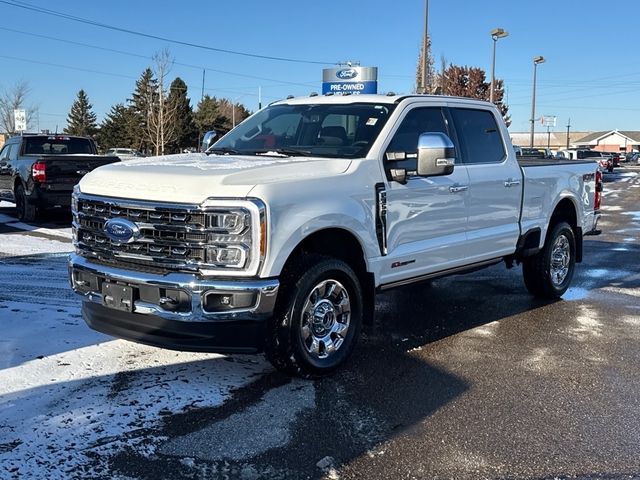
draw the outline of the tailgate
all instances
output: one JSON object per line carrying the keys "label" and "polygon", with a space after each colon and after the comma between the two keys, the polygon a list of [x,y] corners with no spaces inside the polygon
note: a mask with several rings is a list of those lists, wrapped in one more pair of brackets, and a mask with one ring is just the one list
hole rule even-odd
{"label": "tailgate", "polygon": [[83,176],[98,167],[108,164],[120,161],[118,157],[111,156],[85,155],[61,155],[57,156],[43,156],[38,159],[46,164],[46,180],[43,185],[48,190],[72,190],[73,186],[78,183]]}

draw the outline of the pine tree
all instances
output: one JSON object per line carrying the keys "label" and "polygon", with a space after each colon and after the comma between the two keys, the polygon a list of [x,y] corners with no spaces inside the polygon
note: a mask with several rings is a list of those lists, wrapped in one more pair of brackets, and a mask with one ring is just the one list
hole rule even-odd
{"label": "pine tree", "polygon": [[218,120],[218,105],[216,99],[209,96],[210,95],[205,95],[197,105],[197,110],[195,113],[195,119],[196,125],[200,134],[210,130],[215,129],[217,118]]}
{"label": "pine tree", "polygon": [[101,150],[118,147],[135,148],[135,143],[131,137],[130,130],[131,120],[131,111],[122,104],[113,105],[109,113],[102,123],[98,136],[98,142]]}
{"label": "pine tree", "polygon": [[77,98],[72,105],[67,120],[67,126],[64,130],[64,132],[71,135],[86,136],[92,136],[96,134],[98,130],[97,123],[97,115],[92,111],[92,107],[84,90],[82,88],[78,93]]}
{"label": "pine tree", "polygon": [[194,118],[194,113],[190,104],[190,100],[187,96],[187,85],[181,78],[177,77],[170,85],[167,101],[167,110],[174,113],[171,118],[173,122],[174,140],[170,145],[170,151],[179,152],[188,147],[193,147],[197,145],[198,141],[198,133]]}
{"label": "pine tree", "polygon": [[130,114],[130,135],[134,148],[148,152],[152,150],[152,142],[150,142],[148,137],[149,119],[157,107],[158,101],[158,83],[153,74],[151,68],[147,68],[136,82],[136,86],[131,98],[128,99]]}
{"label": "pine tree", "polygon": [[195,114],[196,124],[201,135],[208,130],[215,130],[219,135],[223,135],[233,128],[233,123],[234,117],[236,125],[249,116],[250,112],[242,105],[238,103],[234,104],[230,101],[226,99],[219,99],[205,95],[203,99],[199,102],[197,111]]}

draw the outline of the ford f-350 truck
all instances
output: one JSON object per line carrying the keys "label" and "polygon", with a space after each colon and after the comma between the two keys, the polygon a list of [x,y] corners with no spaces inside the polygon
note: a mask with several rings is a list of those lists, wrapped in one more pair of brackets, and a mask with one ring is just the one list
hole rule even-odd
{"label": "ford f-350 truck", "polygon": [[92,328],[125,339],[178,350],[246,353],[263,351],[277,368],[308,377],[331,372],[344,362],[354,348],[362,323],[372,321],[375,292],[437,277],[468,272],[497,263],[522,264],[525,287],[535,296],[558,299],[567,289],[582,255],[583,235],[596,232],[603,179],[595,163],[541,159],[518,163],[500,112],[487,102],[444,96],[394,96],[362,95],[296,98],[277,102],[253,115],[202,153],[157,157],[104,166],[83,177],[73,196],[73,231],[75,250],[68,263],[72,287],[83,299],[83,317]]}

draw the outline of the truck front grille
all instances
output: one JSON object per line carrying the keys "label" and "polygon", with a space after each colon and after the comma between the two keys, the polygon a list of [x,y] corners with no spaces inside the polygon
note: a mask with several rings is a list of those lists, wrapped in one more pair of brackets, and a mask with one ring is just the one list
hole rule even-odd
{"label": "truck front grille", "polygon": [[[92,197],[88,198],[79,195],[73,209],[74,242],[77,253],[83,256],[127,268],[142,270],[151,266],[168,271],[195,271],[203,267],[217,267],[213,262],[208,261],[207,244],[213,242],[225,244],[225,240],[232,241],[231,235],[219,225],[221,216],[229,212],[220,208],[214,211],[204,210],[195,205],[186,205],[182,204],[170,205],[139,201]],[[129,220],[139,228],[139,233],[134,241],[123,243],[111,239],[105,232],[105,225],[108,220],[116,218]],[[248,223],[237,227],[238,233],[232,235],[236,238],[249,230]]]}

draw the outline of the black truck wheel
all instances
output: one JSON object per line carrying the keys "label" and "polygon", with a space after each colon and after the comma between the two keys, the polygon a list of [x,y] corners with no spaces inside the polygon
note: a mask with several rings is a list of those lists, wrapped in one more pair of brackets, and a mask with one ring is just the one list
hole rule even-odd
{"label": "black truck wheel", "polygon": [[38,218],[38,212],[37,207],[29,203],[26,194],[22,185],[18,185],[15,190],[15,198],[16,204],[17,216],[20,221],[27,222],[33,222]]}
{"label": "black truck wheel", "polygon": [[281,285],[274,317],[269,326],[266,353],[267,357],[275,367],[287,373],[307,377],[317,377],[334,371],[349,357],[357,341],[362,321],[363,297],[359,280],[352,268],[347,263],[337,259],[313,254],[298,262],[283,272]]}
{"label": "black truck wheel", "polygon": [[527,258],[523,262],[523,272],[525,284],[529,292],[538,297],[552,299],[560,298],[569,287],[575,270],[576,254],[576,247],[574,233],[570,226],[565,222],[561,222],[554,225],[548,234],[542,250],[535,255]]}

